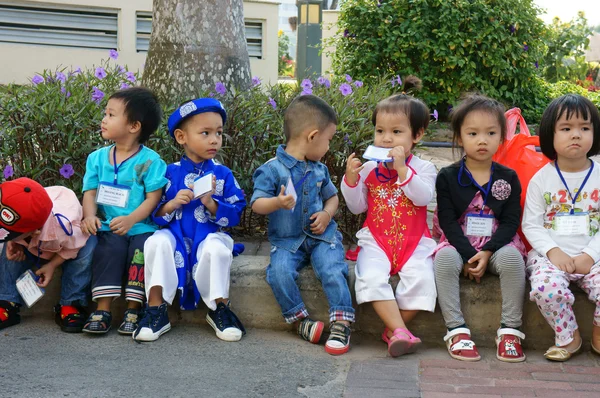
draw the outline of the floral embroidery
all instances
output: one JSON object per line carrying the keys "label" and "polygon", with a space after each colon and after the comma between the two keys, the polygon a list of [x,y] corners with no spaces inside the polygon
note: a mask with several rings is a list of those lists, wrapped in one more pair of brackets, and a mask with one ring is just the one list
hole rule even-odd
{"label": "floral embroidery", "polygon": [[509,198],[511,193],[511,187],[509,183],[503,179],[499,179],[494,182],[492,186],[491,192],[493,197],[498,200],[501,201],[505,200]]}

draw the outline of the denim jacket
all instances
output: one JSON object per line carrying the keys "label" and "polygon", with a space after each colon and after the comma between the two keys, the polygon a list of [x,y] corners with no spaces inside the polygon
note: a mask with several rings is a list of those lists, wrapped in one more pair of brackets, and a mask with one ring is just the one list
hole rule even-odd
{"label": "denim jacket", "polygon": [[258,198],[269,198],[277,196],[280,192],[282,185],[287,186],[290,175],[294,184],[297,195],[296,204],[293,210],[281,209],[269,214],[268,234],[271,244],[278,247],[292,252],[296,252],[307,236],[330,243],[335,243],[337,228],[335,221],[331,221],[322,235],[316,235],[311,232],[310,225],[313,221],[309,219],[313,214],[323,210],[323,203],[338,192],[331,179],[327,168],[323,163],[311,161],[299,161],[285,152],[285,145],[280,145],[276,152],[276,157],[268,161],[257,169],[253,175],[254,191],[251,200],[251,206]]}

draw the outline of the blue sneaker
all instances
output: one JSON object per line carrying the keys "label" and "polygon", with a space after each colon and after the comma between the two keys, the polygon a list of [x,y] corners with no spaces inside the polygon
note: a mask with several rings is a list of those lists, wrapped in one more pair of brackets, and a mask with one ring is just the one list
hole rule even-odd
{"label": "blue sneaker", "polygon": [[149,342],[157,340],[161,335],[171,330],[171,325],[168,318],[168,307],[166,303],[164,303],[159,306],[146,307],[144,311],[138,327],[132,335],[133,339],[137,342]]}
{"label": "blue sneaker", "polygon": [[231,310],[228,304],[226,305],[220,301],[215,311],[209,310],[206,317],[207,322],[214,330],[219,339],[232,342],[239,341],[246,332],[241,322]]}

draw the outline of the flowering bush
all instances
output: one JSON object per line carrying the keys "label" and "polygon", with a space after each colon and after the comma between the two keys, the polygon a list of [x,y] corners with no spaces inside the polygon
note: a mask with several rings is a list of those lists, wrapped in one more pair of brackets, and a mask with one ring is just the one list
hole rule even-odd
{"label": "flowering bush", "polygon": [[282,30],[278,30],[278,72],[279,76],[294,77],[294,62],[291,57],[289,53],[290,42],[290,38]]}

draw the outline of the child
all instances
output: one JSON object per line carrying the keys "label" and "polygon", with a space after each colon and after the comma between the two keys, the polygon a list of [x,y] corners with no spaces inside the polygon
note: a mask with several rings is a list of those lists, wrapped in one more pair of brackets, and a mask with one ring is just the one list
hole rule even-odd
{"label": "child", "polygon": [[336,356],[348,352],[350,341],[349,323],[354,321],[355,313],[347,282],[348,267],[344,260],[344,251],[337,225],[333,219],[338,207],[337,190],[330,178],[327,167],[319,161],[328,151],[330,142],[336,132],[337,118],[334,109],[321,99],[311,94],[295,98],[285,112],[284,125],[286,144],[278,147],[275,157],[257,169],[254,175],[254,192],[251,200],[252,210],[258,214],[269,215],[268,235],[272,246],[269,265],[267,269],[267,279],[280,306],[286,323],[295,323],[298,333],[302,338],[315,344],[319,342],[324,326],[323,322],[310,320],[296,281],[300,269],[310,262],[317,276],[321,281],[330,306],[330,335],[325,347],[326,352]]}
{"label": "child", "polygon": [[[213,160],[222,145],[223,126],[226,119],[226,112],[219,101],[211,98],[200,98],[184,104],[169,117],[169,133],[184,149],[185,154],[178,163],[169,165],[167,171],[168,182],[162,199],[153,215],[155,222],[164,228],[154,233],[145,243],[145,276],[148,307],[133,337],[137,341],[154,341],[172,328],[168,320],[167,303],[171,305],[178,289],[181,291],[180,302],[182,309],[193,309],[197,307],[201,297],[209,309],[206,320],[215,331],[218,338],[227,341],[239,341],[245,331],[241,323],[229,307],[229,289],[233,242],[229,235],[221,231],[222,227],[232,227],[238,224],[245,205],[244,194],[231,171]],[[196,178],[212,174],[213,192],[196,199],[190,188]]]}
{"label": "child", "polygon": [[[410,321],[419,310],[434,312],[437,296],[433,268],[433,252],[437,244],[431,238],[427,224],[427,204],[432,200],[435,188],[436,170],[434,165],[411,154],[411,150],[421,140],[429,122],[429,110],[425,104],[412,96],[403,94],[390,97],[378,103],[371,118],[375,128],[374,146],[390,149],[388,156],[393,158],[393,162],[388,163],[369,161],[362,165],[353,153],[348,157],[346,172],[341,188],[348,207],[355,215],[367,211],[364,227],[357,233],[359,252],[355,269],[356,278],[355,289],[358,304],[372,302],[375,310],[386,326],[382,338],[388,345],[388,352],[394,357],[415,351],[422,342],[406,329],[406,322]],[[400,281],[394,293],[389,281],[389,276],[398,273]],[[406,78],[405,85],[412,84],[410,79]]]}
{"label": "child", "polygon": [[520,342],[526,337],[519,329],[522,323],[523,298],[525,289],[524,246],[517,234],[521,212],[520,204],[521,186],[515,171],[491,161],[493,156],[506,135],[506,125],[503,106],[495,100],[479,95],[471,95],[453,110],[451,122],[454,134],[454,143],[463,148],[465,155],[462,160],[442,169],[439,173],[436,184],[439,223],[443,233],[435,254],[435,274],[439,303],[448,331],[444,339],[451,357],[462,361],[478,361],[480,356],[464,320],[460,305],[459,277],[462,270],[472,280],[480,281],[486,270],[500,277],[502,296],[502,309],[501,326],[496,333],[497,359],[507,362],[520,362],[526,360]]}
{"label": "child", "polygon": [[162,116],[160,105],[152,92],[144,88],[137,87],[118,91],[109,98],[101,126],[103,140],[113,141],[113,145],[96,150],[88,156],[83,184],[83,213],[82,232],[98,236],[98,241],[92,263],[92,299],[97,302],[97,310],[92,313],[85,324],[83,332],[101,334],[109,332],[113,316],[110,311],[111,302],[121,295],[123,276],[128,275],[125,297],[129,305],[118,331],[122,334],[132,334],[137,327],[139,310],[144,300],[144,242],[158,228],[149,217],[161,198],[162,188],[168,182],[165,177],[166,165],[157,153],[143,145],[158,127]]}
{"label": "child", "polygon": [[587,99],[579,95],[565,95],[553,101],[543,113],[539,129],[541,151],[552,161],[535,174],[528,187],[522,225],[524,234],[532,246],[527,261],[527,272],[531,285],[530,299],[536,303],[542,314],[555,332],[555,346],[550,347],[543,356],[554,361],[566,361],[581,350],[582,340],[572,307],[575,299],[569,288],[570,282],[575,282],[596,305],[593,324],[592,349],[600,355],[600,236],[599,230],[600,216],[600,164],[589,158],[600,153],[600,116],[596,107]]}
{"label": "child", "polygon": [[62,266],[62,285],[60,302],[55,307],[55,320],[64,332],[81,332],[86,317],[87,291],[91,278],[91,260],[96,241],[95,237],[89,238],[81,232],[80,223],[82,216],[82,208],[74,192],[64,187],[56,186],[44,188],[35,181],[25,178],[21,178],[0,184],[0,203],[2,207],[0,222],[1,229],[12,229],[18,237],[5,243],[0,258],[0,329],[20,323],[19,311],[23,301],[16,288],[16,280],[35,264],[34,274],[39,276],[38,284],[41,288],[48,286],[57,268]]}

